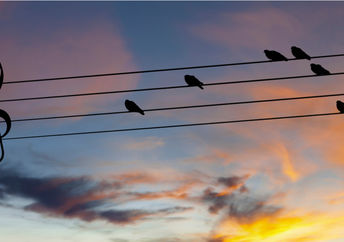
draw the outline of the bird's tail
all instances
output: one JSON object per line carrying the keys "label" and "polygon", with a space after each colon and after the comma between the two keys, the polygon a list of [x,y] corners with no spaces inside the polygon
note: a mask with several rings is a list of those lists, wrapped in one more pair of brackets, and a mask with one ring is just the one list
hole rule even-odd
{"label": "bird's tail", "polygon": [[200,89],[204,89],[200,84],[199,87]]}
{"label": "bird's tail", "polygon": [[141,110],[138,112],[142,115],[144,115],[144,111],[142,110]]}

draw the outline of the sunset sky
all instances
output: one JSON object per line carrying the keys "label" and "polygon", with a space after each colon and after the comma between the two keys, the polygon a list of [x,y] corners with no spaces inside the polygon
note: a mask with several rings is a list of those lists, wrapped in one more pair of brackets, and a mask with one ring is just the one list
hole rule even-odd
{"label": "sunset sky", "polygon": [[[0,166],[0,242],[94,242],[217,242],[344,241],[344,116],[334,116],[141,131],[35,139],[4,141],[5,157]],[[31,79],[237,62],[265,60],[264,49],[273,49],[292,59],[290,46],[299,46],[312,56],[344,53],[344,2],[4,2],[0,1],[0,61],[4,69],[5,82]],[[314,78],[294,79],[233,85],[207,86],[202,90],[196,87],[120,94],[17,102],[1,102],[0,108],[7,111],[12,119],[100,112],[125,111],[124,99],[135,100],[143,109],[337,93],[344,92],[343,76],[325,76]],[[6,99],[165,86],[184,85],[184,74],[194,75],[205,83],[312,74],[310,63],[320,64],[332,72],[344,72],[344,57],[329,58],[203,69],[138,74],[96,78],[59,80],[47,82],[3,85],[0,91],[0,100]],[[338,112],[335,103],[340,97],[153,112],[147,112],[145,116],[135,113],[105,116],[14,123],[7,137],[141,127],[306,114]],[[5,128],[2,122],[1,133]]]}

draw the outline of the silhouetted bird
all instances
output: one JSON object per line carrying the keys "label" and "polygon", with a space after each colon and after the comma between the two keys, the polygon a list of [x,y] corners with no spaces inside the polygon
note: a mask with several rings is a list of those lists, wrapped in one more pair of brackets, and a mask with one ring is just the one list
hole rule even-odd
{"label": "silhouetted bird", "polygon": [[197,86],[202,89],[205,89],[201,86],[204,85],[202,82],[198,80],[195,76],[191,75],[185,75],[184,78],[186,83],[190,86]]}
{"label": "silhouetted bird", "polygon": [[324,68],[319,64],[311,64],[310,67],[311,65],[311,70],[317,75],[329,75],[330,73],[329,71]]}
{"label": "silhouetted bird", "polygon": [[0,64],[0,72],[1,70],[0,79],[0,89],[2,87],[4,76],[3,69],[1,63]]}
{"label": "silhouetted bird", "polygon": [[307,54],[306,54],[302,49],[295,46],[292,46],[291,49],[292,54],[293,54],[296,59],[306,59],[310,60],[312,58]]}
{"label": "silhouetted bird", "polygon": [[288,61],[288,59],[280,53],[276,51],[270,50],[272,51],[268,50],[264,50],[264,52],[267,58],[273,61]]}
{"label": "silhouetted bird", "polygon": [[338,100],[336,103],[337,109],[341,112],[339,113],[344,113],[344,103]]}
{"label": "silhouetted bird", "polygon": [[129,112],[137,112],[143,115],[144,115],[144,111],[134,102],[129,100],[125,100],[125,105]]}

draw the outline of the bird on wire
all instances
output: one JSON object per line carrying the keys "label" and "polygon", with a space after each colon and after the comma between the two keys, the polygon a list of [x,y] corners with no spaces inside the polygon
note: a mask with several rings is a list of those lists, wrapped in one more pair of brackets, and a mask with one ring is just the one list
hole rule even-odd
{"label": "bird on wire", "polygon": [[288,59],[280,53],[276,51],[272,50],[264,50],[264,52],[267,58],[273,61],[288,61]]}
{"label": "bird on wire", "polygon": [[337,108],[340,112],[340,113],[344,113],[344,103],[339,100],[337,100],[336,104]]}
{"label": "bird on wire", "polygon": [[130,100],[125,100],[125,106],[128,110],[130,112],[137,112],[141,114],[142,115],[144,115],[144,111],[134,102]]}
{"label": "bird on wire", "polygon": [[291,49],[291,51],[293,55],[296,59],[304,59],[311,60],[311,57],[300,48],[295,46],[292,46]]}
{"label": "bird on wire", "polygon": [[317,75],[330,75],[330,72],[323,67],[319,64],[313,64],[313,63],[309,66],[311,66],[311,70]]}
{"label": "bird on wire", "polygon": [[203,83],[196,78],[195,76],[191,75],[185,75],[184,78],[186,83],[190,86],[198,86],[199,88],[204,89],[203,87],[204,83]]}

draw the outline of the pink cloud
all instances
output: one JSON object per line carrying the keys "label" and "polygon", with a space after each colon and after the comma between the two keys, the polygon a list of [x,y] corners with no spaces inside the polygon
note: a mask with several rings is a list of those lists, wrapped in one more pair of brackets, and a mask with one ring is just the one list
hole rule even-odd
{"label": "pink cloud", "polygon": [[[62,30],[54,32],[42,32],[40,38],[22,40],[14,37],[4,37],[4,42],[0,48],[2,61],[5,73],[5,81],[9,81],[39,78],[117,72],[136,69],[132,57],[125,43],[116,26],[102,20],[90,24],[87,28],[73,29],[67,26]],[[114,77],[64,80],[40,83],[7,85],[3,86],[1,94],[2,99],[65,94],[105,91],[132,88],[137,85],[138,76],[126,76],[124,77]],[[90,112],[98,107],[107,105],[119,99],[121,95],[72,98],[61,100],[42,100],[22,103],[6,103],[7,110],[15,116],[30,116],[40,114],[79,113]]]}
{"label": "pink cloud", "polygon": [[218,17],[208,23],[202,23],[199,25],[192,27],[191,31],[195,34],[205,39],[216,43],[220,43],[231,48],[243,47],[264,49],[279,46],[289,46],[290,43],[303,37],[306,33],[301,21],[289,13],[276,8],[265,8],[263,9],[256,9],[233,13],[223,13]]}

